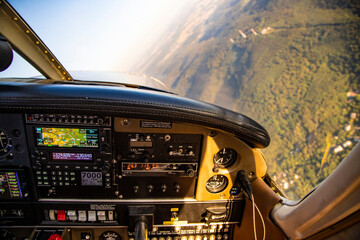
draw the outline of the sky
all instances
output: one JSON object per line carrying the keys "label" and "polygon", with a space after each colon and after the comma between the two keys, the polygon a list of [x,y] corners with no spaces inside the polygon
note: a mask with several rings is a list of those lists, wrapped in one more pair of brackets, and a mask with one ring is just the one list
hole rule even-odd
{"label": "sky", "polygon": [[[161,37],[183,10],[195,2],[194,0],[116,0],[104,0],[100,1],[88,0],[64,0],[60,1],[38,0],[13,0],[9,3],[14,7],[64,66],[68,71],[107,71],[128,72],[138,59],[144,56],[145,52]],[[38,74],[37,71],[33,73],[27,70],[20,73],[18,69],[29,69],[25,66],[21,68],[23,64],[19,56],[15,55],[13,64],[7,72],[16,74]],[[4,71],[0,76],[4,76]]]}

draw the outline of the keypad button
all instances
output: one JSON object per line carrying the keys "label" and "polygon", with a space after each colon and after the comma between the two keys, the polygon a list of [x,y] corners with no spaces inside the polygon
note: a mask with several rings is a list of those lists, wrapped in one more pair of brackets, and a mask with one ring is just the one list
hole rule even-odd
{"label": "keypad button", "polygon": [[75,176],[75,172],[71,171],[70,174],[70,176]]}
{"label": "keypad button", "polygon": [[70,180],[72,181],[76,181],[76,177],[71,177]]}
{"label": "keypad button", "polygon": [[64,176],[69,176],[69,172],[65,171],[64,174]]}

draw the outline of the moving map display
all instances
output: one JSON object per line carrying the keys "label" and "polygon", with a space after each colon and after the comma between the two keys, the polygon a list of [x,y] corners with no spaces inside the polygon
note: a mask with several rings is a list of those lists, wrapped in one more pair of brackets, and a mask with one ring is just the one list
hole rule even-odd
{"label": "moving map display", "polygon": [[50,128],[36,127],[35,130],[36,141],[36,145],[40,147],[67,147],[94,148],[98,148],[98,129],[91,129],[69,128]]}

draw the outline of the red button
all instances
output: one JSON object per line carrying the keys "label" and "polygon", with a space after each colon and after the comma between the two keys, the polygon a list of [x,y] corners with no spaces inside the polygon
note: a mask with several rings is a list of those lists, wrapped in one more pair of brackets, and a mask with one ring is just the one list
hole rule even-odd
{"label": "red button", "polygon": [[66,221],[66,219],[65,210],[57,210],[57,220],[60,221]]}
{"label": "red button", "polygon": [[61,236],[58,234],[54,234],[50,236],[48,240],[62,240]]}

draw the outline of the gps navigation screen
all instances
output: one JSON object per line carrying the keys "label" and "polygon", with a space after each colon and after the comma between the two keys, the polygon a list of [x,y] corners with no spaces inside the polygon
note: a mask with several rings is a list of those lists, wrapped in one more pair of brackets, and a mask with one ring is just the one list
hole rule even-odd
{"label": "gps navigation screen", "polygon": [[91,129],[69,128],[50,128],[36,127],[35,129],[36,141],[36,145],[40,147],[65,147],[72,148],[70,147],[89,148],[98,148],[98,129]]}

